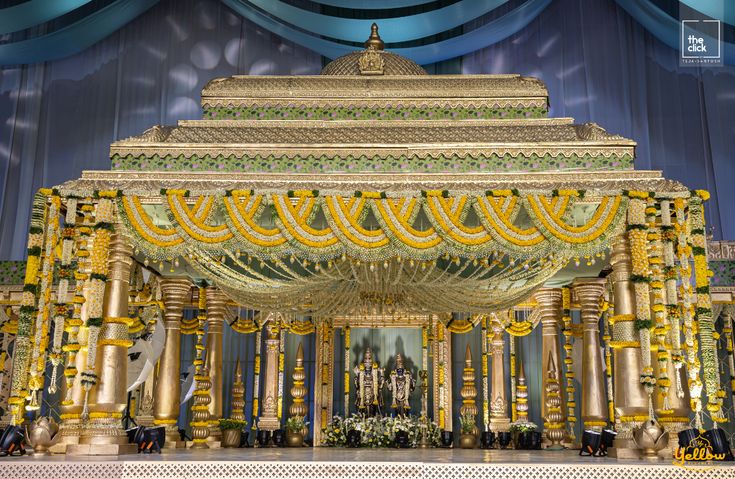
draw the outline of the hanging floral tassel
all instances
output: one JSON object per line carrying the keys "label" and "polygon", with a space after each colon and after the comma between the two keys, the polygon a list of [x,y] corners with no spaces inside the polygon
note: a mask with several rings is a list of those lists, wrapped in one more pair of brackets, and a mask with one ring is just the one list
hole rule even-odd
{"label": "hanging floral tassel", "polygon": [[694,315],[694,306],[692,302],[693,293],[691,283],[692,271],[690,265],[692,250],[690,243],[689,229],[686,212],[688,202],[683,198],[675,198],[674,202],[676,217],[677,244],[676,249],[678,260],[677,268],[680,286],[680,295],[682,299],[681,310],[681,316],[684,328],[685,346],[688,377],[688,384],[690,395],[691,408],[695,414],[695,425],[698,429],[702,429],[702,408],[701,395],[703,386],[700,377],[700,364],[697,354],[697,346],[695,342],[693,321]]}
{"label": "hanging floral tassel", "polygon": [[661,208],[661,228],[663,243],[663,255],[664,267],[663,271],[665,286],[665,296],[667,319],[669,327],[669,336],[672,350],[670,357],[675,369],[675,380],[677,397],[684,398],[684,392],[682,387],[680,371],[683,365],[683,356],[681,343],[680,313],[677,286],[677,270],[675,264],[675,255],[674,244],[677,238],[677,229],[672,223],[671,200],[665,199],[660,202]]}
{"label": "hanging floral tassel", "polygon": [[279,345],[278,368],[278,388],[277,411],[277,417],[280,423],[283,410],[283,398],[284,378],[285,356],[285,340],[286,328],[279,324]]}
{"label": "hanging floral tassel", "polygon": [[257,427],[257,420],[259,412],[259,399],[261,359],[262,328],[259,328],[255,336],[255,347],[254,370],[253,393],[252,419],[251,424],[251,428],[256,431]]}
{"label": "hanging floral tassel", "polygon": [[489,399],[488,376],[488,343],[491,339],[491,335],[488,335],[487,318],[484,314],[481,321],[481,332],[482,344],[481,348],[482,354],[482,369],[481,367],[482,381],[483,407],[483,422],[484,430],[487,430],[489,425]]}
{"label": "hanging floral tassel", "polygon": [[60,269],[54,320],[54,333],[50,358],[52,365],[52,375],[48,390],[53,395],[57,389],[57,371],[63,359],[62,343],[66,320],[69,315],[68,311],[67,298],[70,282],[73,272],[71,266],[71,261],[75,239],[76,199],[68,199],[67,204],[67,212],[64,221],[64,227],[62,231],[62,244],[61,265]]}
{"label": "hanging floral tassel", "polygon": [[726,348],[728,359],[730,383],[731,394],[735,399],[735,359],[733,355],[733,338],[732,329],[733,309],[733,305],[726,305],[723,312],[724,324],[723,331],[724,337],[725,335]]}
{"label": "hanging floral tassel", "polygon": [[351,329],[348,323],[343,327],[344,341],[344,361],[345,367],[344,378],[344,407],[345,417],[349,417],[349,409],[350,405],[349,401],[350,385],[350,368],[351,360],[350,356],[351,340]]}
{"label": "hanging floral tassel", "polygon": [[669,404],[668,393],[671,381],[667,374],[670,355],[667,349],[667,338],[669,331],[666,314],[666,303],[664,283],[663,250],[662,234],[657,222],[660,205],[650,196],[647,200],[646,214],[648,227],[649,257],[649,263],[652,281],[650,283],[651,296],[653,300],[651,308],[653,315],[654,332],[656,339],[656,354],[659,370],[659,375],[656,382],[663,401],[659,414],[674,414]]}

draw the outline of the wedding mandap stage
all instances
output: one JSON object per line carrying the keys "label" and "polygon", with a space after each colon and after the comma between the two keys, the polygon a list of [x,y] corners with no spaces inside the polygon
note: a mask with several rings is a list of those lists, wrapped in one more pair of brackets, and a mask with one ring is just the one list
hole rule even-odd
{"label": "wedding mandap stage", "polygon": [[[118,477],[266,476],[273,477],[446,477],[526,475],[536,477],[696,477],[698,469],[672,464],[680,431],[693,431],[699,440],[726,427],[733,386],[732,378],[731,288],[711,289],[704,207],[708,196],[652,171],[634,170],[635,141],[609,133],[595,123],[575,124],[572,118],[548,118],[548,93],[541,80],[515,75],[429,75],[412,61],[386,51],[375,27],[364,49],[331,62],[316,76],[237,76],[212,80],[202,91],[203,119],[153,128],[110,145],[111,171],[85,171],[81,178],[38,191],[34,198],[23,285],[4,289],[3,358],[9,358],[3,419],[9,427],[25,425],[27,447],[54,456],[3,459],[0,477],[40,477],[55,474]],[[166,432],[162,456],[137,456],[125,430],[132,422]],[[223,336],[249,338],[249,361],[239,357],[231,381]],[[607,457],[578,457],[579,448],[600,435],[612,438]],[[226,448],[245,425],[255,449]],[[733,473],[723,463],[709,461],[712,478]],[[292,445],[304,441],[315,448],[265,449],[284,440]],[[185,375],[184,350],[188,347],[193,374]],[[518,438],[540,431],[528,448]],[[419,447],[418,452],[374,447]]]}

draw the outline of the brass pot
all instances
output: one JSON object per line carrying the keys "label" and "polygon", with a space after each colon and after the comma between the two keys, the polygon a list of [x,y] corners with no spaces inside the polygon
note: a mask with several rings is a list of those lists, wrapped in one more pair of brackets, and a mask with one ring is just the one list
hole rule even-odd
{"label": "brass pot", "polygon": [[286,434],[286,447],[302,447],[303,445],[304,437],[302,433],[297,432],[293,432],[287,431]]}
{"label": "brass pot", "polygon": [[241,429],[226,429],[222,431],[222,441],[221,445],[225,448],[238,448],[240,444],[241,433]]}
{"label": "brass pot", "polygon": [[27,441],[34,449],[33,455],[39,456],[50,455],[49,448],[57,443],[60,437],[58,424],[53,419],[41,416],[32,422],[26,429],[26,435]]}
{"label": "brass pot", "polygon": [[476,447],[477,437],[473,434],[461,434],[459,440],[460,448],[467,449],[472,449]]}

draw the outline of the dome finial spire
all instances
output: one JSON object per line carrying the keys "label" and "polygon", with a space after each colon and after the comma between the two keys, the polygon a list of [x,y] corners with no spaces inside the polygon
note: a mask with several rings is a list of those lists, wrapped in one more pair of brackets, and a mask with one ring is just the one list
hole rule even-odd
{"label": "dome finial spire", "polygon": [[372,23],[371,28],[371,33],[369,38],[364,44],[365,48],[371,50],[384,50],[384,43],[380,37],[378,31],[378,26],[376,23]]}

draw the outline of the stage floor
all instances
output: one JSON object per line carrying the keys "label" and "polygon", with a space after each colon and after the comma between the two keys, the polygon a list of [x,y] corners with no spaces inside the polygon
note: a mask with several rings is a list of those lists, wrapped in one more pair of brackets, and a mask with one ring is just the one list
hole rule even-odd
{"label": "stage floor", "polygon": [[675,466],[672,461],[619,461],[615,459],[580,457],[576,451],[510,451],[446,449],[339,449],[335,448],[271,449],[223,449],[199,451],[179,450],[162,454],[123,456],[119,458],[87,458],[56,456],[36,458],[28,457],[0,458],[0,479],[142,478],[146,479],[241,478],[293,479],[298,478],[458,479],[477,478],[506,479],[524,478],[539,479],[681,479],[696,478],[735,479],[735,463],[718,463],[707,466]]}

